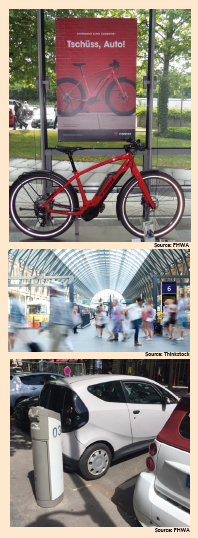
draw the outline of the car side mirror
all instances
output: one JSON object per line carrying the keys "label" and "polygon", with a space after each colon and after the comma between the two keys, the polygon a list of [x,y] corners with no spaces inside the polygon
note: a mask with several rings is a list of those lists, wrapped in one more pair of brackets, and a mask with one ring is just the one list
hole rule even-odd
{"label": "car side mirror", "polygon": [[168,400],[167,396],[163,395],[162,394],[161,400],[163,405],[166,405],[167,404],[167,400]]}

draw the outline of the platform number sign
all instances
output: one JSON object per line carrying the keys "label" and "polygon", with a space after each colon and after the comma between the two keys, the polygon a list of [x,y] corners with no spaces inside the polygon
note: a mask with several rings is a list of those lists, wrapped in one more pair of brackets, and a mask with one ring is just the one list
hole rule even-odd
{"label": "platform number sign", "polygon": [[176,295],[176,291],[177,283],[175,282],[162,282],[162,294],[172,294]]}
{"label": "platform number sign", "polygon": [[66,366],[64,369],[64,374],[66,375],[70,375],[71,373],[71,369],[68,367],[70,366]]}

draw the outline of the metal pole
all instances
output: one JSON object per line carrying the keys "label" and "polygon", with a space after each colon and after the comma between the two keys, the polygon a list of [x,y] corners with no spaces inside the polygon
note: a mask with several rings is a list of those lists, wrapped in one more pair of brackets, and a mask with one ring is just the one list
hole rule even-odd
{"label": "metal pole", "polygon": [[72,280],[69,285],[69,297],[70,301],[72,304],[73,306],[73,280]]}
{"label": "metal pole", "polygon": [[157,275],[153,275],[153,304],[154,310],[155,308],[157,313]]}
{"label": "metal pole", "polygon": [[[148,62],[148,73],[147,96],[147,106],[146,129],[146,147],[148,151],[146,162],[148,169],[152,169],[152,135],[153,113],[153,96],[154,74],[154,62],[155,40],[155,31],[156,9],[150,9],[149,26],[149,39]],[[143,217],[144,221],[148,221],[150,213],[150,208],[147,203],[144,207]],[[149,192],[150,190],[150,180],[148,180],[147,185]]]}
{"label": "metal pole", "polygon": [[45,56],[44,33],[44,9],[37,9],[37,28],[38,50],[38,57],[39,79],[39,92],[40,114],[41,140],[41,153],[42,165],[43,169],[46,169],[46,162],[45,151],[47,148],[47,133],[46,110],[46,100],[45,77]]}
{"label": "metal pole", "polygon": [[148,150],[148,164],[149,170],[152,166],[152,134],[153,112],[153,97],[154,75],[154,62],[155,40],[155,28],[156,12],[155,8],[150,10],[149,31],[149,42],[148,65],[148,75],[147,98],[147,107],[146,130],[146,146]]}

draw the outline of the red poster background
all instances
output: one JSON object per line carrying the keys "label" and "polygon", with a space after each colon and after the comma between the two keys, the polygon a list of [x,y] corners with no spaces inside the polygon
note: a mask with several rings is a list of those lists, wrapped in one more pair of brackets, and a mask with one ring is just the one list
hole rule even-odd
{"label": "red poster background", "polygon": [[[80,69],[72,64],[77,63],[84,63],[83,70],[90,92],[94,90],[99,82],[107,75],[108,71],[104,71],[115,59],[120,65],[117,77],[126,77],[136,83],[137,26],[137,19],[115,19],[59,18],[55,20],[56,40],[56,75],[57,81],[67,77],[80,81],[82,77]],[[89,104],[85,103],[80,113],[70,117],[68,121],[59,118],[58,124],[59,134],[59,140],[69,140],[69,134],[73,135],[70,140],[104,140],[125,139],[119,132],[125,131],[134,135],[135,118],[131,116],[117,116],[111,112],[105,101],[105,93],[108,86],[113,81],[112,77],[101,90],[98,96],[98,101]],[[57,86],[57,107],[59,111],[63,103],[61,104],[62,95],[60,90]],[[131,105],[135,110],[136,100],[136,93],[134,88]],[[93,120],[97,115],[92,117],[92,113],[98,113],[99,130]],[[86,98],[88,95],[84,80],[82,85],[86,91]],[[89,121],[86,127],[86,115]],[[108,114],[105,119],[104,113]]]}

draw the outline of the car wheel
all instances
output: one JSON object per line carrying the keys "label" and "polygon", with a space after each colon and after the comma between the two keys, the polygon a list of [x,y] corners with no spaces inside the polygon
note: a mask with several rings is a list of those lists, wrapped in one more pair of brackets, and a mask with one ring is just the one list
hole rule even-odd
{"label": "car wheel", "polygon": [[78,465],[78,469],[81,475],[87,480],[94,480],[100,478],[105,475],[111,463],[111,453],[109,448],[105,444],[101,443],[96,443],[85,450],[80,459]]}
{"label": "car wheel", "polygon": [[25,397],[21,397],[17,400],[16,401],[14,405],[13,410],[15,412],[16,407],[18,403],[26,399],[28,399],[28,396],[23,396]]}

